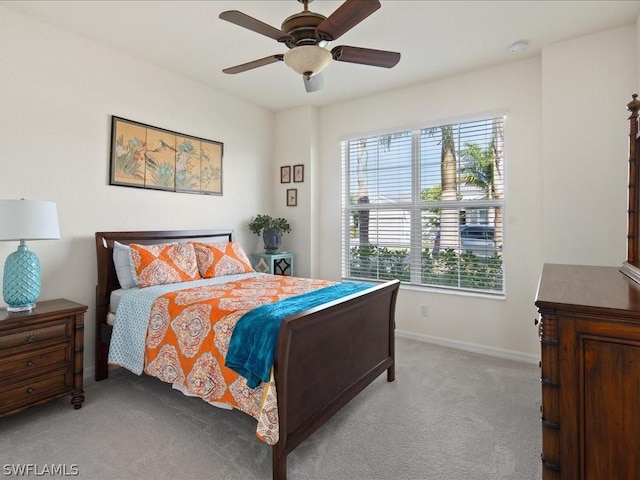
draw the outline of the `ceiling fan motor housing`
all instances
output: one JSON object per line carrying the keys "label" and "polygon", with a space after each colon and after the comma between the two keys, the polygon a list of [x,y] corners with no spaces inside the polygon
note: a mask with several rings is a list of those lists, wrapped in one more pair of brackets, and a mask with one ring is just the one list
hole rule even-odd
{"label": "ceiling fan motor housing", "polygon": [[321,40],[316,37],[316,29],[327,17],[311,11],[303,11],[290,16],[282,22],[281,30],[285,32],[291,36],[293,40],[288,40],[284,43],[290,48],[303,45],[316,45]]}

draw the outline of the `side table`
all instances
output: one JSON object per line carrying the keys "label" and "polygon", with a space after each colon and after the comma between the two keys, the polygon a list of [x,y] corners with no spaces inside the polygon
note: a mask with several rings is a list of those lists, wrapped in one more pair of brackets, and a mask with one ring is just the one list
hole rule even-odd
{"label": "side table", "polygon": [[71,404],[78,410],[84,400],[83,375],[84,315],[88,307],[62,298],[57,300],[39,301],[33,311],[11,312],[0,310],[0,417],[17,412],[31,406],[62,396],[71,395]]}
{"label": "side table", "polygon": [[292,276],[294,271],[293,263],[294,255],[291,253],[282,252],[282,253],[269,254],[263,253],[251,253],[251,259],[252,267],[258,272],[277,275]]}

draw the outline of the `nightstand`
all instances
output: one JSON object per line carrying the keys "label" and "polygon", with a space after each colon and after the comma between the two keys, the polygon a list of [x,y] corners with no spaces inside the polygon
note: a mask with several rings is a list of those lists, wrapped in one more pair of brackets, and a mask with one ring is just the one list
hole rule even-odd
{"label": "nightstand", "polygon": [[293,253],[279,253],[273,254],[251,253],[251,260],[252,266],[257,272],[289,276],[293,275]]}
{"label": "nightstand", "polygon": [[84,314],[88,307],[65,299],[38,301],[34,310],[22,312],[8,312],[4,309],[0,310],[0,417],[17,412],[24,409],[62,396],[71,395],[71,404],[78,410],[84,400],[83,377]]}

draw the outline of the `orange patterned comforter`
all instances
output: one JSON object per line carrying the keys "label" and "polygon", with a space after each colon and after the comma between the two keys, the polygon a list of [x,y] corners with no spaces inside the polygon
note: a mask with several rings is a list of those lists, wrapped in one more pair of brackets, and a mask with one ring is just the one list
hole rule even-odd
{"label": "orange patterned comforter", "polygon": [[334,282],[302,278],[270,275],[263,275],[243,280],[186,289],[161,295],[153,304],[147,333],[145,357],[145,373],[169,383],[186,394],[197,396],[214,405],[239,409],[255,418],[258,422],[256,433],[258,438],[270,445],[277,444],[279,436],[276,388],[272,369],[270,383],[263,383],[253,390],[248,387],[244,378],[224,365],[230,339],[237,321],[247,312],[255,307],[329,286]]}

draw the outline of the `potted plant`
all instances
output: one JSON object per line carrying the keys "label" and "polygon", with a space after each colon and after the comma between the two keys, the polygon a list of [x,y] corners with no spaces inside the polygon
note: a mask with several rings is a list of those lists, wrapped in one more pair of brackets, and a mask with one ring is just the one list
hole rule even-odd
{"label": "potted plant", "polygon": [[277,252],[281,244],[283,233],[287,233],[291,231],[290,225],[286,219],[282,218],[274,218],[269,215],[257,214],[248,225],[249,229],[254,233],[258,235],[262,234],[265,247],[265,253],[270,254]]}

